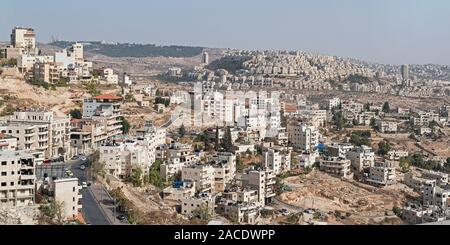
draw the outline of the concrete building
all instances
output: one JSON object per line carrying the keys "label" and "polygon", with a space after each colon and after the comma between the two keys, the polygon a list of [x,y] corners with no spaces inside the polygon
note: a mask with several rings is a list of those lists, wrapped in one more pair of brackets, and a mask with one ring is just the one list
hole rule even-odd
{"label": "concrete building", "polygon": [[389,151],[387,154],[389,160],[393,160],[397,161],[401,160],[399,159],[403,157],[408,157],[409,153],[406,151],[400,151],[396,150],[398,151]]}
{"label": "concrete building", "polygon": [[15,48],[22,49],[25,54],[32,54],[37,55],[38,52],[36,46],[36,34],[34,30],[35,29],[29,28],[19,27],[15,27],[12,31],[10,38],[11,42],[11,45]]}
{"label": "concrete building", "polygon": [[258,191],[258,202],[263,206],[271,202],[276,195],[274,187],[276,175],[272,170],[250,170],[242,175],[242,185]]}
{"label": "concrete building", "polygon": [[44,82],[52,84],[57,83],[61,80],[61,71],[62,73],[61,67],[50,63],[39,63],[39,62],[34,64],[33,70],[34,78],[40,81],[44,81]]}
{"label": "concrete building", "polygon": [[191,181],[183,181],[181,186],[176,186],[175,184],[172,186],[168,187],[163,190],[162,196],[164,200],[180,201],[180,202],[185,199],[189,199],[195,196],[196,192],[195,183]]}
{"label": "concrete building", "polygon": [[436,185],[436,180],[432,180],[419,177],[416,176],[411,172],[404,174],[404,184],[410,187],[415,191],[421,193],[424,191],[426,185],[427,186],[431,186]]}
{"label": "concrete building", "polygon": [[208,193],[202,193],[194,197],[187,198],[182,200],[181,207],[181,214],[188,216],[190,216],[194,215],[196,210],[203,209],[205,209],[210,215],[214,214],[215,204],[215,200],[214,196]]}
{"label": "concrete building", "polygon": [[382,133],[396,133],[398,130],[398,122],[394,121],[384,120],[377,119],[375,122],[375,125],[378,131]]}
{"label": "concrete building", "polygon": [[84,48],[83,44],[76,42],[78,43],[73,44],[69,49],[69,53],[70,51],[75,60],[75,64],[77,64],[82,65],[84,62]]}
{"label": "concrete building", "polygon": [[352,170],[354,173],[361,173],[373,166],[374,166],[375,157],[375,153],[373,152],[371,147],[365,146],[360,146],[362,147],[357,147],[347,153],[347,160],[348,158],[351,162]]}
{"label": "concrete building", "polygon": [[81,192],[82,187],[79,184],[78,178],[72,178],[67,175],[66,171],[67,167],[65,163],[61,162],[37,166],[36,169],[36,192],[39,197],[48,196],[49,201],[54,201],[62,205],[62,218],[65,220],[77,220],[82,208],[80,201],[82,197]]}
{"label": "concrete building", "polygon": [[316,128],[317,127],[305,125],[301,123],[296,123],[294,124],[290,124],[287,126],[288,138],[289,144],[295,148],[306,152],[310,152],[314,151],[314,148],[319,144],[320,134]]}
{"label": "concrete building", "polygon": [[106,83],[111,84],[118,84],[119,82],[119,77],[116,73],[115,75],[113,69],[109,68],[107,68],[103,70],[103,79],[105,79]]}
{"label": "concrete building", "polygon": [[78,184],[79,182],[77,178],[69,178],[65,179],[54,180],[54,197],[55,201],[63,204],[62,213],[63,217],[69,220],[74,220],[78,218],[78,214],[82,207],[79,202],[82,197],[80,193],[82,187]]}
{"label": "concrete building", "polygon": [[331,175],[344,178],[352,178],[353,176],[351,172],[351,162],[350,160],[337,157],[325,157],[319,161],[320,163],[320,170]]}
{"label": "concrete building", "polygon": [[202,55],[202,63],[205,64],[209,64],[209,54],[207,52],[203,52]]}
{"label": "concrete building", "polygon": [[264,154],[264,164],[265,168],[272,170],[273,170],[276,175],[287,172],[291,169],[291,153],[292,153],[289,149],[287,152],[283,152],[278,150],[272,149],[268,149]]}
{"label": "concrete building", "polygon": [[130,178],[134,170],[140,169],[143,174],[148,174],[151,166],[154,162],[154,151],[149,151],[147,142],[143,141],[127,140],[120,141],[114,141],[106,143],[99,147],[100,157],[99,161],[104,163],[106,172],[119,178],[123,179]]}
{"label": "concrete building", "polygon": [[0,132],[10,135],[18,139],[18,150],[26,150],[31,152],[36,151],[40,151],[44,153],[44,157],[49,158],[62,156],[67,159],[73,156],[70,145],[70,119],[67,117],[56,118],[53,112],[41,109],[26,109],[22,110],[18,110],[8,119],[6,124],[0,124]]}
{"label": "concrete building", "polygon": [[160,174],[163,179],[167,180],[173,176],[181,171],[183,167],[188,166],[194,163],[198,160],[198,157],[193,153],[190,145],[185,145],[176,143],[171,145],[169,149],[168,148],[165,154],[166,156],[165,162],[161,166],[160,170]]}
{"label": "concrete building", "polygon": [[299,167],[302,168],[312,168],[317,161],[319,157],[319,152],[317,151],[312,151],[314,152],[306,153],[301,153],[299,156]]}
{"label": "concrete building", "polygon": [[448,183],[449,177],[448,179],[448,174],[440,172],[429,170],[424,170],[422,173],[422,178],[426,179],[435,180],[437,185],[440,186],[444,186],[448,185],[449,181]]}
{"label": "concrete building", "polygon": [[196,187],[196,191],[199,193],[206,193],[206,192],[210,193],[213,191],[214,183],[214,168],[210,165],[206,165],[194,164],[196,165],[187,166],[182,168],[182,180],[185,181],[190,181],[194,182]]}
{"label": "concrete building", "polygon": [[0,206],[22,206],[33,205],[35,201],[35,169],[34,156],[24,151],[1,150],[0,153]]}
{"label": "concrete building", "polygon": [[261,206],[257,203],[244,203],[236,201],[230,200],[225,200],[220,201],[217,205],[216,209],[216,213],[221,215],[234,222],[241,224],[247,224],[252,225],[256,224],[260,216],[260,212]]}
{"label": "concrete building", "polygon": [[376,163],[375,166],[370,167],[369,177],[367,179],[368,182],[375,185],[380,186],[385,186],[394,184],[396,181],[396,176],[395,167],[392,165],[388,163]]}

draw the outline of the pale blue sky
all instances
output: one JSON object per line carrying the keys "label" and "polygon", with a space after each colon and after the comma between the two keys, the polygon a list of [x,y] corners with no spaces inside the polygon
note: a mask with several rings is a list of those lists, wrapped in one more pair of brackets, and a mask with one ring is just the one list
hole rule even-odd
{"label": "pale blue sky", "polygon": [[35,27],[39,41],[48,42],[53,34],[63,40],[101,40],[125,42],[153,43],[167,45],[173,44],[251,49],[282,49],[297,50],[364,59],[370,61],[395,64],[412,63],[429,63],[450,64],[450,1],[445,0],[248,0],[44,0],[1,0],[0,5],[0,40],[8,40],[11,28],[16,25]]}

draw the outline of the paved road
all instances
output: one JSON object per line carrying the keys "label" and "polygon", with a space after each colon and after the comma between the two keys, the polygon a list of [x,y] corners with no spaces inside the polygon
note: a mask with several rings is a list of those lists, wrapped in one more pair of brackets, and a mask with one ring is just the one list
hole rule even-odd
{"label": "paved road", "polygon": [[[84,218],[86,222],[92,225],[111,225],[111,223],[102,209],[98,202],[95,198],[92,192],[91,187],[81,189],[82,199],[81,198],[82,209],[82,213]],[[77,177],[81,183],[86,181],[86,175],[84,171],[80,169],[82,162],[77,160],[78,161],[71,161],[69,162],[71,169],[74,174],[74,177]]]}

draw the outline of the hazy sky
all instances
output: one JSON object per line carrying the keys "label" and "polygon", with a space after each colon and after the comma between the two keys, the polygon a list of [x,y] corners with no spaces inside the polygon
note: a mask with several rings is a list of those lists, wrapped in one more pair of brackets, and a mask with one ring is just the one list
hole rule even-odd
{"label": "hazy sky", "polygon": [[168,45],[173,44],[251,49],[283,49],[296,50],[364,59],[370,61],[395,64],[412,63],[436,63],[450,65],[450,0],[444,0],[205,0],[79,0],[75,1],[63,0],[1,0],[0,5],[0,40],[8,40],[11,28],[17,25],[34,27],[38,35],[38,41],[49,42],[52,35],[57,36],[62,40],[101,40],[125,42],[151,43]]}

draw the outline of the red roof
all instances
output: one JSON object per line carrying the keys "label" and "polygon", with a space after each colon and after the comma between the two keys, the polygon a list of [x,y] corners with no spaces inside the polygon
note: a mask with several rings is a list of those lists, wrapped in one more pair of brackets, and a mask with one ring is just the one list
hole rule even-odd
{"label": "red roof", "polygon": [[122,98],[118,96],[110,94],[104,94],[102,95],[101,95],[94,97],[94,99],[99,100],[121,100]]}
{"label": "red roof", "polygon": [[287,113],[293,113],[297,112],[297,108],[295,104],[293,104],[285,103],[285,107],[284,111]]}

